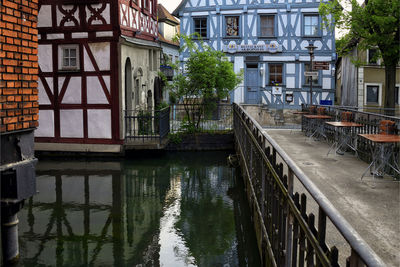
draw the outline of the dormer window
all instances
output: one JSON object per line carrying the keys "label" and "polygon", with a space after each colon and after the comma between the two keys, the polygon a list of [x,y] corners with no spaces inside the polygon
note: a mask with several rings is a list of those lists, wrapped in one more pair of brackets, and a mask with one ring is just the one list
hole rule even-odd
{"label": "dormer window", "polygon": [[379,65],[380,61],[378,58],[378,50],[375,48],[370,48],[372,49],[368,49],[368,64]]}

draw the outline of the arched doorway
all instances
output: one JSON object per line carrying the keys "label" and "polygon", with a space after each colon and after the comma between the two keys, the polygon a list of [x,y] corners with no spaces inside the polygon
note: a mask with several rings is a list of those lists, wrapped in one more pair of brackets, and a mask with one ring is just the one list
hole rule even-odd
{"label": "arched doorway", "polygon": [[132,110],[132,99],[134,95],[133,96],[132,83],[132,70],[131,63],[129,58],[127,58],[125,65],[125,111],[127,112],[130,110]]}

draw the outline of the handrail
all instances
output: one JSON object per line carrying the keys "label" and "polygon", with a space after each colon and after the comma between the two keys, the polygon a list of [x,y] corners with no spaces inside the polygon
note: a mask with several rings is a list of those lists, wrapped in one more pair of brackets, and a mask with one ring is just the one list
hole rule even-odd
{"label": "handrail", "polygon": [[368,266],[386,266],[382,260],[361,237],[325,196],[317,187],[289,156],[267,133],[263,132],[261,125],[250,116],[243,108],[236,104],[234,104],[235,116],[240,114],[236,114],[237,110],[238,110],[246,116],[257,129],[262,134],[275,150],[276,152],[287,165],[292,172],[298,179],[302,183],[304,187],[310,194],[319,206],[325,213],[332,222],[336,228],[343,236],[354,250],[364,262]]}

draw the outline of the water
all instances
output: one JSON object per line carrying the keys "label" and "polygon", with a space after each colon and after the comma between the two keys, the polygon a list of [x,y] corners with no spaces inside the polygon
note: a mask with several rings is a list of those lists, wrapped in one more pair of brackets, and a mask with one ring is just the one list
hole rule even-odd
{"label": "water", "polygon": [[232,168],[228,167],[226,163],[227,153],[223,152],[169,153],[159,157],[147,157],[115,161],[90,162],[84,161],[40,161],[37,167],[37,188],[39,193],[27,201],[24,208],[19,214],[20,252],[21,256],[18,266],[164,266],[168,267],[189,266],[259,266],[259,255],[241,180]]}

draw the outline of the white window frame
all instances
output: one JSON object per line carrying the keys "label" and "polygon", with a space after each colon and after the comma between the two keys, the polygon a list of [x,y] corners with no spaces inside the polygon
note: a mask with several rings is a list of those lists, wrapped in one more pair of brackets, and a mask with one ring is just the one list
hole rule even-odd
{"label": "white window frame", "polygon": [[[59,45],[58,48],[58,60],[59,70],[64,71],[76,71],[80,70],[80,60],[79,45],[77,44],[69,44],[67,45]],[[76,66],[64,66],[64,50],[67,49],[76,49]]]}
{"label": "white window frame", "polygon": [[396,90],[396,86],[397,87],[399,91],[398,92],[398,103],[394,105],[399,105],[400,107],[400,84],[396,84],[395,86],[395,90]]}
{"label": "white window frame", "polygon": [[[304,37],[317,38],[322,36],[321,23],[321,19],[319,14],[317,13],[303,13],[302,16],[302,36]],[[308,35],[306,33],[306,27],[305,23],[306,17],[317,17],[317,30],[316,34]]]}
{"label": "white window frame", "polygon": [[[377,59],[376,63],[370,63],[369,54],[369,50],[371,49],[367,49],[367,63],[368,65],[379,66],[381,65],[381,58],[377,58]],[[372,49],[378,50],[378,48],[374,48]]]}
{"label": "white window frame", "polygon": [[382,83],[365,83],[364,86],[364,105],[376,105],[376,103],[367,103],[367,86],[378,86],[379,90],[378,97],[378,101],[377,105],[381,106],[382,102]]}

